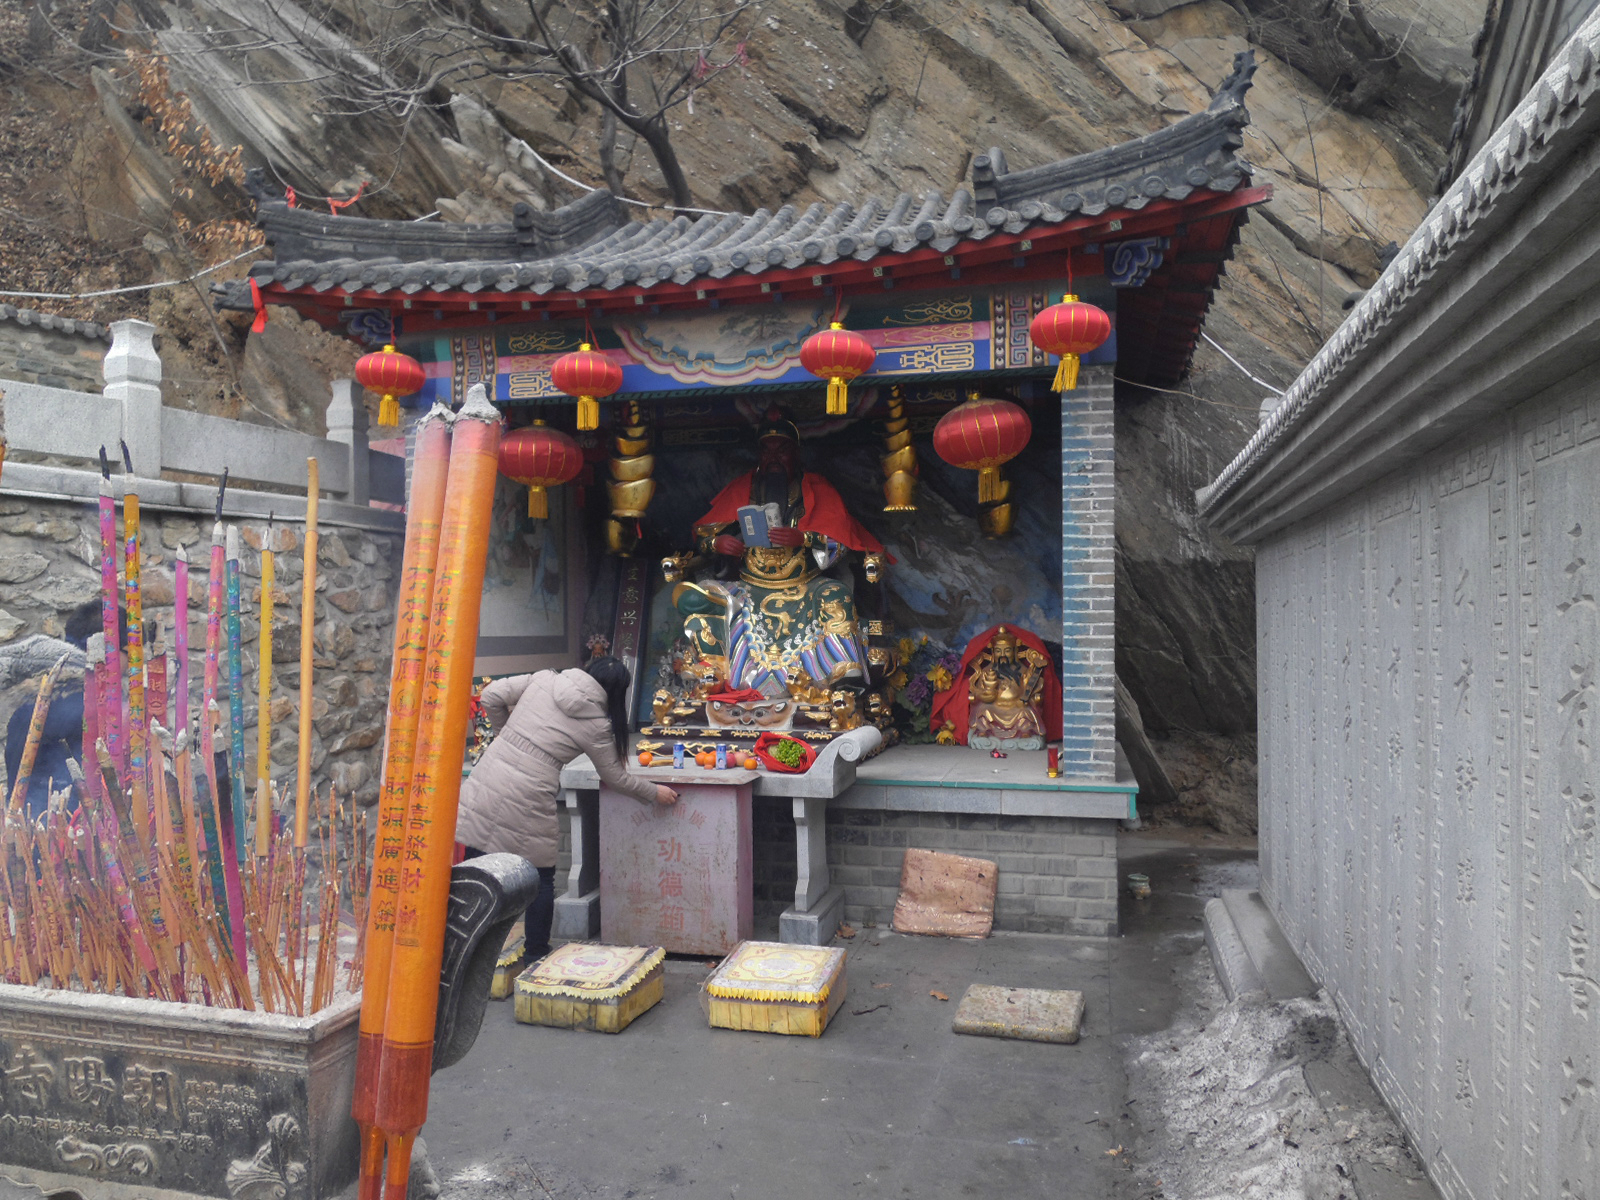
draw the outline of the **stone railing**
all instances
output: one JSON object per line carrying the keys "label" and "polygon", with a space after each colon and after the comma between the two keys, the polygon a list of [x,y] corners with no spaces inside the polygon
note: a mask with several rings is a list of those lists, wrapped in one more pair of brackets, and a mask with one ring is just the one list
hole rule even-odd
{"label": "stone railing", "polygon": [[[111,347],[103,362],[104,390],[99,395],[23,382],[0,380],[8,453],[93,461],[104,446],[120,474],[119,442],[125,442],[146,504],[203,511],[216,503],[214,485],[174,481],[171,476],[217,478],[229,470],[228,511],[237,516],[265,516],[269,510],[291,520],[303,513],[304,497],[251,490],[251,486],[304,489],[307,458],[318,458],[321,489],[335,498],[323,506],[323,519],[332,523],[391,528],[393,516],[370,508],[371,502],[404,503],[404,460],[369,448],[366,411],[358,385],[349,380],[334,380],[327,416],[327,439],[168,407],[161,400],[162,365],[153,343],[155,327],[141,320],[113,322]],[[98,494],[97,470],[12,461],[4,465],[3,490],[69,496]]]}

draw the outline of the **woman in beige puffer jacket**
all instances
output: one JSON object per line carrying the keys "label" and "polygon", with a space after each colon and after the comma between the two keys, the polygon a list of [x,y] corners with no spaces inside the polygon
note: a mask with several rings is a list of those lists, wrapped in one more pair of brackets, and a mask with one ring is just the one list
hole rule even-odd
{"label": "woman in beige puffer jacket", "polygon": [[525,920],[527,957],[537,958],[548,952],[559,836],[558,816],[559,776],[562,767],[581,755],[588,755],[604,785],[646,804],[671,805],[679,798],[672,789],[628,773],[620,755],[627,738],[626,696],[630,672],[618,659],[607,657],[593,660],[583,668],[543,672],[500,679],[485,687],[480,700],[496,735],[462,787],[456,837],[469,855],[505,851],[522,856],[539,869],[541,886]]}

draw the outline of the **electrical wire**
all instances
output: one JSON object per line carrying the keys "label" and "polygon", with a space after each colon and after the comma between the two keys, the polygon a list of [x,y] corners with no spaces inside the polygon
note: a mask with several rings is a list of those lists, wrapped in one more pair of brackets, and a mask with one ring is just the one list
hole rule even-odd
{"label": "electrical wire", "polygon": [[78,300],[133,293],[186,284],[217,271],[266,248],[264,243],[250,248],[224,261],[204,269],[186,278],[76,294],[15,291],[0,291],[0,297],[59,300]]}
{"label": "electrical wire", "polygon": [[[744,215],[723,211],[644,202],[621,196],[614,196],[619,202],[649,209],[658,209],[674,212],[721,216],[735,216]],[[564,181],[588,192],[599,190],[562,172],[536,151],[524,143],[527,152],[545,168]]]}
{"label": "electrical wire", "polygon": [[1232,364],[1253,382],[1280,396],[1284,395],[1283,390],[1276,387],[1259,378],[1252,373],[1229,352],[1208,334],[1202,331],[1200,336],[1216,349]]}

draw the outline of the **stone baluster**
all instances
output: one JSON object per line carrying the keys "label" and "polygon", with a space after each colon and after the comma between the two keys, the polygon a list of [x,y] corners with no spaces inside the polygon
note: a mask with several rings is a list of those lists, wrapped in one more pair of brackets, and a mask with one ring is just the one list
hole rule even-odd
{"label": "stone baluster", "polygon": [[[156,326],[143,320],[127,319],[111,323],[112,344],[103,361],[104,398],[118,402],[121,408],[121,436],[128,446],[136,477],[160,478],[162,462],[162,365],[153,343]],[[118,458],[114,447],[106,447],[113,462]]]}
{"label": "stone baluster", "polygon": [[370,453],[368,438],[368,418],[361,387],[355,380],[337,379],[331,383],[332,394],[326,415],[327,439],[348,446],[350,487],[344,498],[347,503],[364,506],[370,502]]}

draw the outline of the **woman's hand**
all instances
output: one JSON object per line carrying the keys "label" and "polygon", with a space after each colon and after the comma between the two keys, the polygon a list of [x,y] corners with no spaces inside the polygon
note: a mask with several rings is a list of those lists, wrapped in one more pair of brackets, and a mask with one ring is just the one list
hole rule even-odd
{"label": "woman's hand", "polygon": [[656,792],[656,804],[661,807],[668,807],[677,803],[679,799],[679,794],[671,788],[664,785],[657,785]]}

